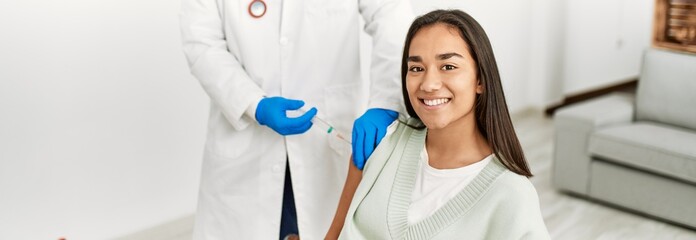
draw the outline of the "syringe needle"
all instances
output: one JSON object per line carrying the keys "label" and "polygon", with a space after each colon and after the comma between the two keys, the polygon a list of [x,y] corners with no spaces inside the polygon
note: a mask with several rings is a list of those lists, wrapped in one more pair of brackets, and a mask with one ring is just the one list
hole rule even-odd
{"label": "syringe needle", "polygon": [[[313,121],[317,120],[326,127],[327,131],[326,133],[330,135],[334,135],[338,138],[344,141],[349,144],[351,144],[351,141],[347,139],[344,135],[335,129],[331,124],[315,115],[312,119]],[[308,110],[304,108],[300,108],[299,111],[306,113]]]}
{"label": "syringe needle", "polygon": [[344,135],[340,133],[336,133],[336,136],[340,139],[344,141],[349,144],[351,144],[351,141],[347,139],[343,136]]}

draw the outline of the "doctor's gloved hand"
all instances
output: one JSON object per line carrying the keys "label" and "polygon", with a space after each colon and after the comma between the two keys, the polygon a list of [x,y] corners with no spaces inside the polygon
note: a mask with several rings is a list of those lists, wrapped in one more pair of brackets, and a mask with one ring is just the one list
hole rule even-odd
{"label": "doctor's gloved hand", "polygon": [[306,132],[312,125],[311,119],[317,114],[317,109],[313,108],[301,116],[294,118],[288,118],[285,111],[292,110],[297,110],[303,106],[304,102],[300,100],[288,99],[281,97],[272,97],[268,98],[263,98],[257,105],[255,116],[256,120],[262,125],[266,125],[278,133],[285,136],[286,135],[300,134]]}
{"label": "doctor's gloved hand", "polygon": [[355,120],[352,132],[352,146],[353,162],[358,169],[362,170],[367,160],[386,133],[387,127],[398,117],[398,113],[395,111],[377,108],[373,108],[366,111],[362,116]]}

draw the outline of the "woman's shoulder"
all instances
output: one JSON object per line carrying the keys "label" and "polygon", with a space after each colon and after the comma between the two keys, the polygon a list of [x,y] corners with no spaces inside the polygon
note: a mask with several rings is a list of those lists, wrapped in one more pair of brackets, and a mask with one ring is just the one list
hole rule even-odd
{"label": "woman's shoulder", "polygon": [[[504,226],[508,226],[507,231],[521,233],[519,238],[532,239],[550,239],[541,212],[540,203],[537,191],[528,177],[514,173],[506,168],[496,181],[494,198],[489,198],[492,202],[494,206],[493,208],[495,212],[500,213],[495,221],[505,222]],[[520,230],[516,231],[512,228]]]}
{"label": "woman's shoulder", "polygon": [[[536,189],[528,177],[520,175],[509,170],[505,169],[501,175],[497,179],[495,184],[498,189],[507,197],[512,197],[521,201],[525,201],[533,202],[538,204],[538,195]],[[494,161],[498,161],[496,158]],[[501,165],[503,164],[497,163],[495,163]]]}

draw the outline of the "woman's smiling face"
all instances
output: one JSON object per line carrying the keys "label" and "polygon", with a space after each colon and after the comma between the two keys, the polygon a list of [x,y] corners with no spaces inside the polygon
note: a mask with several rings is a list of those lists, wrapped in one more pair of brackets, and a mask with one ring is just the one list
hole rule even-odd
{"label": "woman's smiling face", "polygon": [[452,124],[465,124],[470,121],[475,122],[475,113],[474,108],[476,96],[481,93],[483,89],[477,78],[477,67],[469,51],[469,47],[460,35],[457,29],[446,24],[438,23],[433,25],[422,28],[414,35],[409,48],[407,63],[406,86],[409,97],[414,110],[423,123],[431,130],[443,129]]}

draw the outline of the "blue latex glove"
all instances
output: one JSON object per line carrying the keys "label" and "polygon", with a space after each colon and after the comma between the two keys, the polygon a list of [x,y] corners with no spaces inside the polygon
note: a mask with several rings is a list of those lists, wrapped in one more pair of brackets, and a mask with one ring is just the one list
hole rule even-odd
{"label": "blue latex glove", "polygon": [[255,115],[256,120],[262,125],[266,125],[278,133],[285,136],[286,135],[300,134],[306,132],[312,125],[311,119],[317,114],[317,109],[314,107],[301,116],[294,118],[290,118],[286,116],[286,111],[291,110],[296,110],[300,108],[304,105],[304,102],[300,100],[288,99],[281,97],[271,97],[269,98],[264,98],[258,103]]}
{"label": "blue latex glove", "polygon": [[353,162],[358,169],[362,170],[366,161],[386,134],[387,127],[398,117],[398,113],[395,111],[377,108],[373,108],[366,111],[362,116],[355,120],[352,133],[352,146]]}

